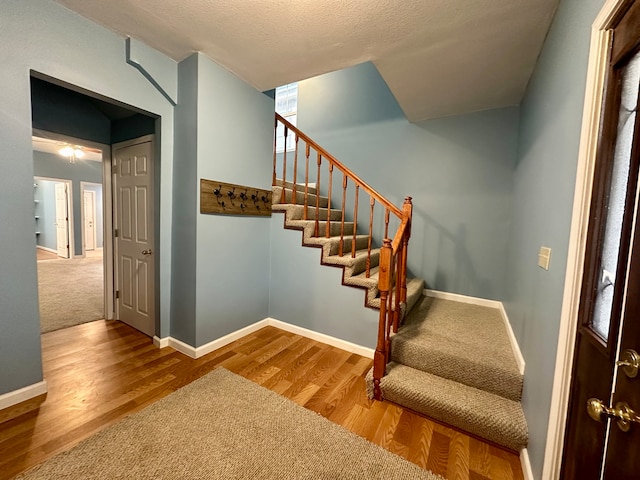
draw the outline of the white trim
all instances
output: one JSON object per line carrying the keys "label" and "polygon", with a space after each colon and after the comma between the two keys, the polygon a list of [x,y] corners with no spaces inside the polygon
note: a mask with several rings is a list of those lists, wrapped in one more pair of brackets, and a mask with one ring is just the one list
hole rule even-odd
{"label": "white trim", "polygon": [[571,227],[558,340],[558,344],[542,477],[546,479],[558,479],[560,474],[568,404],[579,307],[591,196],[603,96],[603,87],[607,69],[610,34],[607,30],[626,0],[608,0],[592,25],[590,49],[585,94],[580,145],[576,177]]}
{"label": "white trim", "polygon": [[469,304],[498,309],[501,315],[519,371],[524,375],[525,367],[525,361],[507,315],[506,311],[502,302],[457,294],[432,290],[424,289],[423,294],[429,297],[455,301],[461,303]]}
{"label": "white trim", "polygon": [[492,300],[458,294],[427,289],[423,289],[423,294],[429,297],[442,299],[455,301],[461,303],[470,304],[498,309],[502,302],[498,301]]}
{"label": "white trim", "polygon": [[0,395],[0,410],[7,408],[22,402],[26,401],[43,394],[47,393],[48,389],[47,380],[42,380],[42,381],[4,394]]}
{"label": "white trim", "polygon": [[37,245],[36,248],[39,249],[52,253],[56,254],[57,256],[57,250],[47,247],[39,245]]}
{"label": "white trim", "polygon": [[293,333],[324,343],[343,350],[369,358],[374,358],[375,349],[359,345],[334,337],[298,326],[290,324],[271,318],[267,318],[268,325]]}
{"label": "white trim", "polygon": [[520,453],[520,458],[522,471],[524,480],[535,480],[532,469],[529,456],[528,451],[525,447]]}
{"label": "white trim", "polygon": [[153,342],[158,348],[171,347],[180,352],[192,358],[197,359],[249,334],[267,326],[272,326],[288,332],[296,334],[369,358],[373,358],[374,353],[374,349],[362,346],[324,334],[301,327],[286,323],[269,317],[231,333],[199,347],[194,347],[172,337],[153,337]]}
{"label": "white trim", "polygon": [[170,337],[158,338],[160,337],[154,336],[153,339],[153,344],[157,347],[161,349],[169,346],[169,341]]}

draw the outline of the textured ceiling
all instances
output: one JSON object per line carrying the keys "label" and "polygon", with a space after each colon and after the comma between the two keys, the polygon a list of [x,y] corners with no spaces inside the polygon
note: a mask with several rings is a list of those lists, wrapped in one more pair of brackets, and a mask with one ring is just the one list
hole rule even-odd
{"label": "textured ceiling", "polygon": [[368,61],[374,62],[410,121],[518,104],[527,84],[559,0],[224,0],[55,0],[61,4],[122,35],[136,38],[179,61],[196,51],[202,52],[260,90],[264,90]]}

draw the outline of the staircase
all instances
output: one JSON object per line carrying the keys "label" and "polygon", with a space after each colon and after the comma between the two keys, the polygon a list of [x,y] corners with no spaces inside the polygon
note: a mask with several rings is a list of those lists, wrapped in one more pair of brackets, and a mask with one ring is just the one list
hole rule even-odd
{"label": "staircase", "polygon": [[[302,230],[302,245],[321,248],[321,264],[343,268],[342,284],[366,290],[364,306],[380,311],[377,343],[373,366],[367,377],[367,389],[371,398],[388,400],[512,450],[519,451],[527,445],[527,425],[521,406],[522,381],[500,312],[496,309],[423,296],[424,280],[407,278],[407,249],[411,228],[412,204],[409,196],[401,209],[394,206],[294,126],[276,114],[276,140],[274,144],[273,195],[272,211],[284,213],[284,228]],[[276,143],[279,135],[286,143],[288,135],[295,135],[295,151],[277,156]],[[333,184],[334,172],[342,176],[341,189]],[[384,241],[375,243],[375,232],[380,232]],[[363,215],[369,222],[357,222]],[[359,199],[364,195],[369,197],[363,202]]]}

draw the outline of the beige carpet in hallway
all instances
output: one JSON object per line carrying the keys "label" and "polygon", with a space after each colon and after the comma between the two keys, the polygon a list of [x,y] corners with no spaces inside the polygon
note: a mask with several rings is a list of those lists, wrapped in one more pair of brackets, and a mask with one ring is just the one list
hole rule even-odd
{"label": "beige carpet in hallway", "polygon": [[99,319],[104,318],[104,306],[103,263],[102,256],[89,256],[85,258],[47,260],[37,262],[41,327],[41,332],[44,333]]}
{"label": "beige carpet in hallway", "polygon": [[56,456],[17,478],[22,480],[57,479],[234,479],[314,480],[325,479],[444,480],[439,476],[423,469],[273,392],[222,368],[218,368],[143,410],[130,416],[85,440],[72,449]]}

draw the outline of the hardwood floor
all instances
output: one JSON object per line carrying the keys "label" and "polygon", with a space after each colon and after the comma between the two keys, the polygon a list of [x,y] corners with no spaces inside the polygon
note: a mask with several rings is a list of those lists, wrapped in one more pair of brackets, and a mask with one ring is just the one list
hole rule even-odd
{"label": "hardwood floor", "polygon": [[128,415],[143,408],[219,366],[223,367],[277,392],[399,455],[449,479],[523,479],[518,455],[488,444],[387,402],[373,402],[366,398],[364,376],[371,365],[371,360],[273,327],[267,327],[198,359],[192,359],[170,348],[157,349],[148,337],[121,323],[102,320],[42,335],[44,375],[49,387],[48,394],[0,411],[0,479],[8,479],[60,452],[68,449],[83,439]]}

